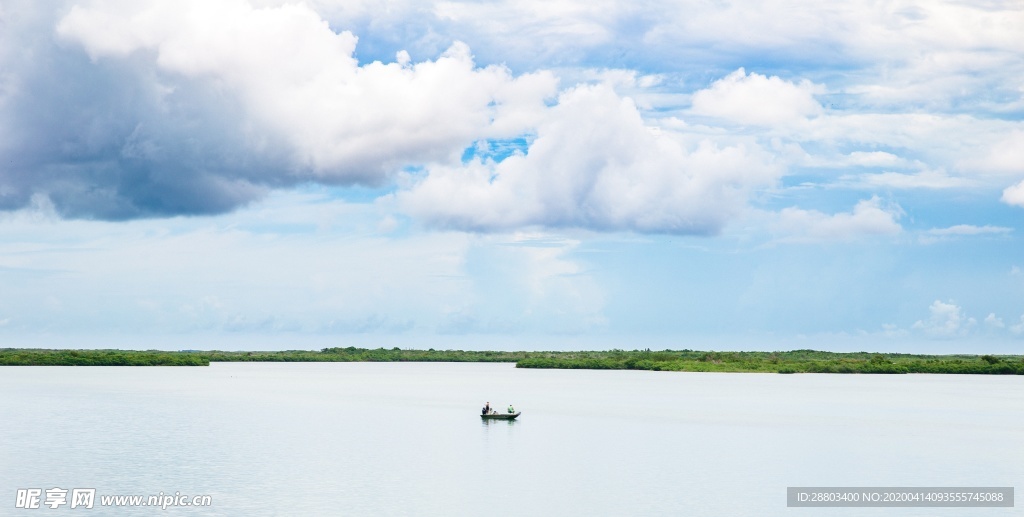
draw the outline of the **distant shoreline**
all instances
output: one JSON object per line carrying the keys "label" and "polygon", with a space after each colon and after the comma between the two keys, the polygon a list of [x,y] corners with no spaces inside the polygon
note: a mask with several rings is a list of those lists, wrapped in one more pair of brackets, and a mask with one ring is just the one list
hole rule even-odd
{"label": "distant shoreline", "polygon": [[843,353],[802,350],[779,352],[728,352],[685,350],[552,351],[532,352],[390,349],[328,348],[318,351],[202,351],[112,350],[0,349],[0,366],[207,366],[212,362],[513,362],[518,368],[678,371],[682,372],[777,373],[851,373],[896,374],[912,373],[1024,375],[1024,355],[933,355],[855,352]]}

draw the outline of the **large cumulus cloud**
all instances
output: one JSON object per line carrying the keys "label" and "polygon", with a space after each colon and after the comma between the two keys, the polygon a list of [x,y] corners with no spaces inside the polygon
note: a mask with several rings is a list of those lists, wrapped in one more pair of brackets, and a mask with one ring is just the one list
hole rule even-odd
{"label": "large cumulus cloud", "polygon": [[476,67],[466,45],[457,42],[436,59],[413,64],[404,52],[391,63],[359,64],[354,56],[357,39],[349,32],[335,32],[314,12],[303,6],[256,8],[240,0],[211,2],[96,3],[19,25],[4,37],[7,50],[2,57],[7,74],[0,112],[1,135],[0,209],[24,207],[33,197],[48,196],[61,214],[73,217],[118,218],[224,212],[260,196],[268,189],[310,181],[337,184],[380,184],[402,166],[446,159],[477,138],[515,135],[531,125],[557,87],[550,73],[513,76],[503,66]]}
{"label": "large cumulus cloud", "polygon": [[508,229],[523,226],[568,227],[674,233],[715,234],[745,206],[751,190],[773,184],[780,172],[758,148],[739,145],[721,147],[712,141],[647,127],[633,102],[619,97],[606,85],[581,86],[564,93],[537,130],[537,136],[526,154],[519,154],[498,162],[478,159],[461,166],[444,166],[429,169],[429,175],[409,190],[398,193],[397,200],[404,209],[426,221],[439,226],[476,230]]}

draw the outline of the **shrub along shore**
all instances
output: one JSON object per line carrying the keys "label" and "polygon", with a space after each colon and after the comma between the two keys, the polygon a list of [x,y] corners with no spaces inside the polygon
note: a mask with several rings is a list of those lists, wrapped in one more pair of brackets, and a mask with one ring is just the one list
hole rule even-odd
{"label": "shrub along shore", "polygon": [[611,370],[616,369],[697,372],[820,373],[879,373],[996,374],[1024,375],[1024,355],[936,355],[826,352],[810,350],[798,350],[782,352],[724,352],[685,350],[671,351],[634,350],[542,352],[463,351],[459,350],[367,349],[349,347],[345,348],[326,348],[320,351],[222,351],[90,350],[0,349],[0,365],[71,366],[206,366],[213,362],[394,362],[406,361],[433,362],[514,362],[518,368],[593,369]]}

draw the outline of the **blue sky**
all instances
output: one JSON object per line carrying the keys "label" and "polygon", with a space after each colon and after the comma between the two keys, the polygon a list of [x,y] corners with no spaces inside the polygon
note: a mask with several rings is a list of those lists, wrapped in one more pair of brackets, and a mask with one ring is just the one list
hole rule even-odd
{"label": "blue sky", "polygon": [[834,5],[788,0],[755,3],[524,1],[283,2],[263,0],[27,2],[0,3],[0,346],[245,349],[317,348],[342,345],[424,348],[582,349],[630,348],[873,350],[911,352],[1024,352],[1024,257],[1021,241],[1024,187],[1024,12],[1019,2],[846,2]]}

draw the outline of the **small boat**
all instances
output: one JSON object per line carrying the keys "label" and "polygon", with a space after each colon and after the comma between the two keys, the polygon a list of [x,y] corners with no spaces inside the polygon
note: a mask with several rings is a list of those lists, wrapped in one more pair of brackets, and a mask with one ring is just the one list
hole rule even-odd
{"label": "small boat", "polygon": [[499,413],[481,414],[481,418],[485,420],[513,420],[519,416],[522,412],[518,412],[514,413]]}

